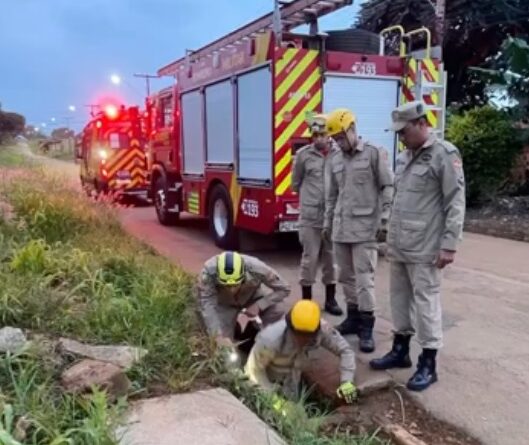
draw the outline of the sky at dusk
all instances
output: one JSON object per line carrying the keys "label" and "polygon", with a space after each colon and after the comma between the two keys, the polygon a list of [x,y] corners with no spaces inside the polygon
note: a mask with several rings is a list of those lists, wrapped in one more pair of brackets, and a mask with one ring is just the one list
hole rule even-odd
{"label": "sky at dusk", "polygon": [[[18,112],[26,116],[28,124],[39,125],[46,124],[46,131],[68,123],[78,131],[89,117],[89,109],[84,106],[107,96],[115,96],[130,104],[142,104],[145,96],[145,80],[133,77],[133,73],[155,73],[157,69],[182,56],[186,48],[195,49],[272,10],[274,0],[0,0],[0,102],[4,110]],[[353,5],[331,14],[320,20],[320,30],[347,28],[352,24],[362,1],[356,0]],[[155,91],[170,84],[172,80],[167,78],[153,81],[150,88]],[[120,86],[113,85],[110,80],[111,74],[118,74],[123,79]],[[68,111],[71,104],[77,108],[75,112]]]}

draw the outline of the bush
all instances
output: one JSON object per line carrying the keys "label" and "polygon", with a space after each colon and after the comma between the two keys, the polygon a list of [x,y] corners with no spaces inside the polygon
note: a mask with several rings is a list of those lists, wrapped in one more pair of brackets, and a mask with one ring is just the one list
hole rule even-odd
{"label": "bush", "polygon": [[449,117],[446,134],[447,139],[459,148],[462,154],[466,181],[467,200],[469,204],[475,204],[491,198],[497,192],[500,185],[507,177],[521,148],[521,142],[510,118],[507,113],[488,106],[474,108],[462,114],[455,114]]}

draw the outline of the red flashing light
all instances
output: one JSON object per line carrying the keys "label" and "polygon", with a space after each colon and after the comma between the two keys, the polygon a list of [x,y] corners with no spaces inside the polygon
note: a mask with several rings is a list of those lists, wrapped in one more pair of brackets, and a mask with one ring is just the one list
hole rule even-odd
{"label": "red flashing light", "polygon": [[114,105],[106,105],[104,108],[104,112],[106,116],[110,119],[116,119],[118,116],[118,108]]}

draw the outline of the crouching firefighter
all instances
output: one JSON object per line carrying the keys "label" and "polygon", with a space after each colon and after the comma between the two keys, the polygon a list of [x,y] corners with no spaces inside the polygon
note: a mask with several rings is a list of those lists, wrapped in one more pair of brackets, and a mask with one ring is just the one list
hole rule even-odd
{"label": "crouching firefighter", "polygon": [[219,346],[233,348],[235,340],[239,340],[241,350],[248,352],[253,344],[254,339],[261,326],[265,326],[281,318],[285,314],[279,304],[290,294],[290,288],[286,281],[272,268],[254,257],[229,251],[215,256],[206,261],[199,277],[198,284],[199,307],[209,335],[215,338]]}
{"label": "crouching firefighter", "polygon": [[314,284],[320,256],[321,254],[322,280],[326,292],[324,310],[333,315],[339,316],[344,313],[335,300],[336,284],[335,264],[332,240],[322,237],[325,207],[325,169],[330,157],[339,150],[327,135],[325,115],[315,115],[310,122],[310,126],[313,142],[299,150],[295,156],[292,171],[292,189],[299,194],[300,209],[299,224],[299,240],[303,248],[300,266],[300,281],[303,299],[312,299],[312,285]]}
{"label": "crouching firefighter", "polygon": [[300,300],[292,308],[284,318],[266,327],[258,334],[245,366],[245,373],[250,381],[265,390],[273,391],[277,389],[286,397],[293,400],[299,399],[301,388],[301,370],[308,357],[308,352],[321,346],[340,357],[341,384],[337,389],[337,395],[350,404],[356,397],[356,388],[353,382],[355,370],[355,355],[348,342],[331,326],[321,319],[320,308],[316,302],[309,300]]}

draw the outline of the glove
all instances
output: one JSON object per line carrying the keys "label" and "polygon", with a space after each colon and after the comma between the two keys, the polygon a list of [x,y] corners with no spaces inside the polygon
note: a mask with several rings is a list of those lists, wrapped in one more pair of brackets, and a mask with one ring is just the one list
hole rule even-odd
{"label": "glove", "polygon": [[272,400],[272,406],[275,412],[279,413],[283,416],[287,416],[287,415],[292,413],[295,409],[295,404],[292,402],[274,393]]}
{"label": "glove", "polygon": [[337,394],[339,398],[344,399],[347,404],[351,404],[356,399],[357,395],[357,389],[355,385],[351,382],[345,382],[340,385],[337,390]]}

